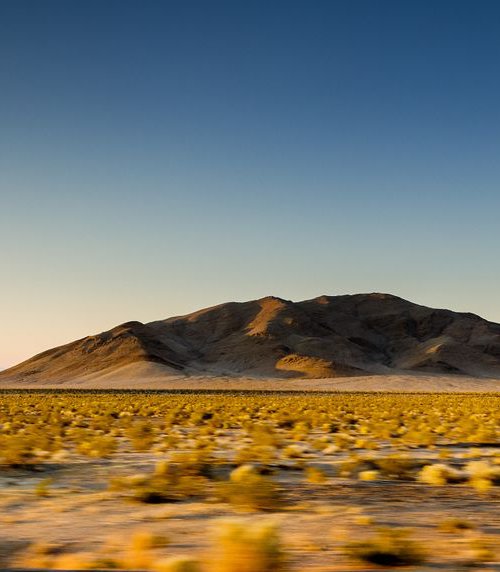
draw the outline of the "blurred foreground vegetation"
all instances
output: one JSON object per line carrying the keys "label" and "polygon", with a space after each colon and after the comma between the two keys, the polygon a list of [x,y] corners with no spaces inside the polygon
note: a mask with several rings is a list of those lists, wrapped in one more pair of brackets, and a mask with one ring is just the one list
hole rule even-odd
{"label": "blurred foreground vegetation", "polygon": [[[58,467],[83,467],[102,462],[107,468],[106,493],[118,501],[148,505],[191,501],[227,506],[236,512],[274,515],[289,511],[298,516],[297,482],[322,496],[336,482],[356,482],[370,486],[393,487],[407,482],[418,490],[461,487],[484,498],[500,484],[500,394],[404,394],[350,393],[138,391],[5,391],[0,392],[0,477],[16,471],[47,473],[31,492],[38,498],[51,498]],[[220,524],[213,544],[219,555],[202,563],[189,555],[156,560],[149,554],[169,541],[146,536],[132,541],[127,557],[88,556],[64,564],[73,568],[125,568],[181,571],[256,572],[288,569],[288,560],[275,521],[259,521],[253,524],[232,521]],[[368,530],[360,541],[345,540],[343,553],[354,561],[389,567],[419,565],[428,559],[427,551],[411,538],[412,531],[377,526],[368,516],[360,514],[358,524]],[[482,561],[496,559],[491,540],[480,535],[466,519],[441,520],[435,524],[443,534],[470,534],[469,551]],[[34,565],[61,563],[59,555],[51,553],[51,547],[32,546],[27,553]]]}

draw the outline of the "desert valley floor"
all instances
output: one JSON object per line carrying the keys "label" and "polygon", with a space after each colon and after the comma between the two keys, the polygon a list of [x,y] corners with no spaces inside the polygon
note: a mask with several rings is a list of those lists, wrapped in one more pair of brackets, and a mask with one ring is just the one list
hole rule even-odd
{"label": "desert valley floor", "polygon": [[59,382],[43,381],[5,381],[0,383],[0,388],[49,389],[89,389],[104,390],[108,389],[127,390],[181,390],[208,391],[212,390],[275,391],[378,392],[459,392],[493,392],[500,391],[500,378],[476,377],[464,375],[420,374],[409,373],[388,375],[370,375],[346,377],[312,379],[308,378],[276,378],[256,377],[164,375],[160,368],[158,372],[153,364],[139,368],[135,365],[127,376],[127,368],[115,372],[111,374]]}
{"label": "desert valley floor", "polygon": [[499,570],[500,508],[499,393],[435,393],[256,391],[224,391],[219,388],[237,382],[217,379],[214,390],[153,391],[4,389],[0,393],[0,529],[1,569],[119,569],[182,572],[356,571],[398,568],[417,571]]}

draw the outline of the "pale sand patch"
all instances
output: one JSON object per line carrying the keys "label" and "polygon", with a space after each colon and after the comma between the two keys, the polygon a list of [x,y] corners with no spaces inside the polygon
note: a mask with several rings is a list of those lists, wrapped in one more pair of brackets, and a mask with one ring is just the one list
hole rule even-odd
{"label": "pale sand patch", "polygon": [[42,382],[12,381],[0,383],[0,388],[12,388],[97,389],[201,390],[282,391],[321,391],[414,392],[500,392],[500,379],[453,375],[429,374],[410,374],[376,375],[316,379],[304,378],[284,379],[260,377],[235,377],[196,375],[192,376],[178,375],[165,375],[164,369],[153,364],[128,366],[101,376],[89,376],[85,378],[56,383]]}

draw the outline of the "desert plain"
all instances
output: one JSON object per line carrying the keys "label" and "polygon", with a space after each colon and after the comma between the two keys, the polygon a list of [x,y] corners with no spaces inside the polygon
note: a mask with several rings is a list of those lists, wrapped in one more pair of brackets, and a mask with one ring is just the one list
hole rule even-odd
{"label": "desert plain", "polygon": [[112,569],[225,572],[287,570],[334,571],[388,569],[452,571],[465,570],[500,570],[498,543],[500,535],[500,459],[498,447],[499,393],[435,393],[202,390],[174,390],[2,390],[0,398],[1,445],[0,506],[2,569]]}

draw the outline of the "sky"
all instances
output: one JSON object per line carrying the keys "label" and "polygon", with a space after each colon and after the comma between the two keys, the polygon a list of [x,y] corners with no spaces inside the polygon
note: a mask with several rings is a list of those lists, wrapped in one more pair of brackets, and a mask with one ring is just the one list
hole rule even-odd
{"label": "sky", "polygon": [[293,300],[348,293],[389,292],[424,305],[473,312],[500,323],[500,3],[494,0],[162,0],[0,0],[0,369],[44,350],[131,320],[152,321],[228,301],[254,299],[270,294]]}

